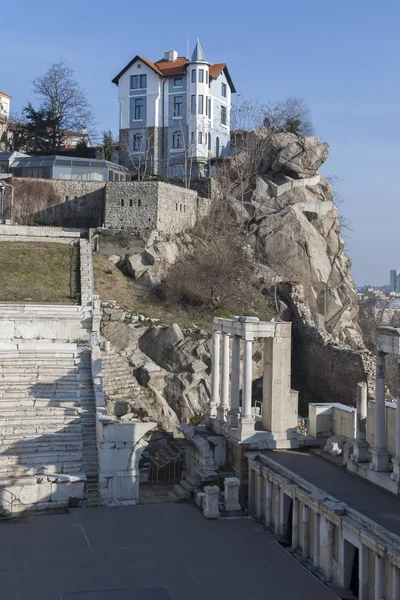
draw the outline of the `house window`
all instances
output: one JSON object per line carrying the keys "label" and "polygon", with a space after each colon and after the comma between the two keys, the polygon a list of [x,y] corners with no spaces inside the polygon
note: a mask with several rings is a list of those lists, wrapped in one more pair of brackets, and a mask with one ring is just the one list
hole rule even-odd
{"label": "house window", "polygon": [[174,107],[173,109],[174,113],[174,117],[181,117],[183,113],[183,97],[181,96],[175,96],[174,99]]}
{"label": "house window", "polygon": [[211,151],[211,135],[212,134],[208,133],[208,150]]}
{"label": "house window", "polygon": [[205,106],[206,116],[208,116],[208,99],[206,95],[205,102]]}
{"label": "house window", "polygon": [[121,207],[124,207],[124,199],[121,199]]}
{"label": "house window", "polygon": [[182,133],[178,131],[173,134],[173,147],[174,149],[178,149],[183,148],[183,138]]}
{"label": "house window", "polygon": [[130,85],[131,89],[146,89],[147,87],[147,75],[145,74],[143,75],[135,75],[131,76],[130,81]]}
{"label": "house window", "polygon": [[199,132],[198,135],[198,143],[201,144],[202,144],[202,132]]}
{"label": "house window", "polygon": [[209,74],[207,70],[206,71],[206,84],[210,83],[209,82]]}
{"label": "house window", "polygon": [[211,120],[211,98],[208,98],[208,115]]}
{"label": "house window", "polygon": [[131,198],[129,201],[129,206],[132,207],[133,207],[133,201]]}
{"label": "house window", "polygon": [[147,76],[145,73],[144,75],[140,75],[140,89],[146,89],[147,87]]}
{"label": "house window", "polygon": [[130,88],[133,89],[137,89],[138,87],[138,76],[136,75],[132,75],[130,79]]}
{"label": "house window", "polygon": [[221,124],[226,126],[227,124],[227,110],[225,106],[221,106]]}
{"label": "house window", "polygon": [[196,83],[196,70],[194,69],[192,69],[191,74],[191,81],[192,83]]}
{"label": "house window", "polygon": [[197,96],[193,95],[191,97],[191,113],[194,114],[196,113],[196,97]]}
{"label": "house window", "polygon": [[135,120],[142,120],[144,115],[144,99],[142,98],[137,98],[136,100],[135,98],[134,112],[135,116]]}
{"label": "house window", "polygon": [[182,87],[182,78],[180,77],[176,78],[174,78],[174,87]]}
{"label": "house window", "polygon": [[199,114],[203,114],[204,110],[204,97],[203,95],[199,95],[199,99],[198,112]]}
{"label": "house window", "polygon": [[204,69],[199,69],[199,82],[202,83],[204,82]]}
{"label": "house window", "polygon": [[218,158],[220,154],[220,141],[218,136],[216,139],[216,157]]}
{"label": "house window", "polygon": [[133,150],[139,152],[141,152],[143,149],[143,135],[139,133],[138,133],[134,135],[133,142]]}
{"label": "house window", "polygon": [[193,131],[191,134],[191,143],[194,144],[195,138],[195,134]]}
{"label": "house window", "polygon": [[226,84],[222,82],[221,85],[221,91],[222,97],[225,97],[226,99],[227,93],[227,88]]}
{"label": "house window", "polygon": [[141,204],[142,202],[140,198],[138,200],[138,207],[141,207]]}

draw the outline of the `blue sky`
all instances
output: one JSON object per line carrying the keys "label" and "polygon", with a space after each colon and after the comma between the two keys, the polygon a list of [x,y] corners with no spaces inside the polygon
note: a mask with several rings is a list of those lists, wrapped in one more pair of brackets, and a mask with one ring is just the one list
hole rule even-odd
{"label": "blue sky", "polygon": [[185,55],[188,35],[191,50],[198,36],[209,62],[226,62],[239,92],[248,99],[263,102],[276,101],[290,95],[302,97],[310,104],[317,134],[330,144],[330,155],[322,172],[339,177],[338,191],[343,200],[340,210],[351,223],[352,230],[346,237],[347,248],[353,262],[353,275],[358,284],[370,283],[383,284],[389,281],[389,268],[400,268],[399,227],[400,208],[396,174],[400,155],[400,71],[397,63],[400,52],[400,3],[393,0],[355,0],[267,2],[260,0],[246,2],[192,3],[180,1],[127,2],[123,0],[114,4],[100,0],[70,0],[66,3],[20,0],[16,7],[9,2],[2,6],[1,19],[8,27],[2,27],[3,60],[0,65],[0,88],[14,97],[12,107],[14,113],[31,98],[31,81],[62,57],[74,70],[92,105],[99,130],[110,128],[116,133],[118,124],[117,88],[110,81],[136,53],[157,61],[169,48]]}

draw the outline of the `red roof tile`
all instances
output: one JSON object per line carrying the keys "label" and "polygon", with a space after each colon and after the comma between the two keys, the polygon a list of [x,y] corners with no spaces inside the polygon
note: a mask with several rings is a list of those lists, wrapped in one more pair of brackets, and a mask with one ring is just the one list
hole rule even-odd
{"label": "red roof tile", "polygon": [[0,95],[4,96],[11,99],[13,97],[9,95],[4,92],[0,91]]}

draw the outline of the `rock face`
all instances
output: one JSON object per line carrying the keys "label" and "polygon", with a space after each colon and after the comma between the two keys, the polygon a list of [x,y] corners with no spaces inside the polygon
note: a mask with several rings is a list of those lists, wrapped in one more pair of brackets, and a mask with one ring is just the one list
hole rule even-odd
{"label": "rock face", "polygon": [[309,178],[316,174],[321,165],[326,161],[328,154],[328,143],[321,143],[317,137],[307,137],[300,140],[296,135],[289,133],[274,135],[272,147],[274,155],[270,168],[273,173],[283,172],[296,178]]}

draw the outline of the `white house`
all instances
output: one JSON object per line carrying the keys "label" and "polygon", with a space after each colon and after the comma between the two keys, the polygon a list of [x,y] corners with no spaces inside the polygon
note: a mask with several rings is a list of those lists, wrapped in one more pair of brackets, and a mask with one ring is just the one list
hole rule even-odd
{"label": "white house", "polygon": [[206,176],[210,173],[209,167],[211,159],[225,155],[229,151],[230,131],[231,95],[236,91],[225,63],[211,64],[207,61],[198,40],[191,58],[179,57],[175,50],[166,52],[163,59],[153,63],[137,54],[112,81],[119,87],[118,94],[120,106],[120,160],[125,166],[150,173],[179,177],[183,174]]}
{"label": "white house", "polygon": [[7,144],[4,138],[5,133],[6,133],[9,120],[11,96],[4,92],[0,91],[0,150],[7,150]]}

